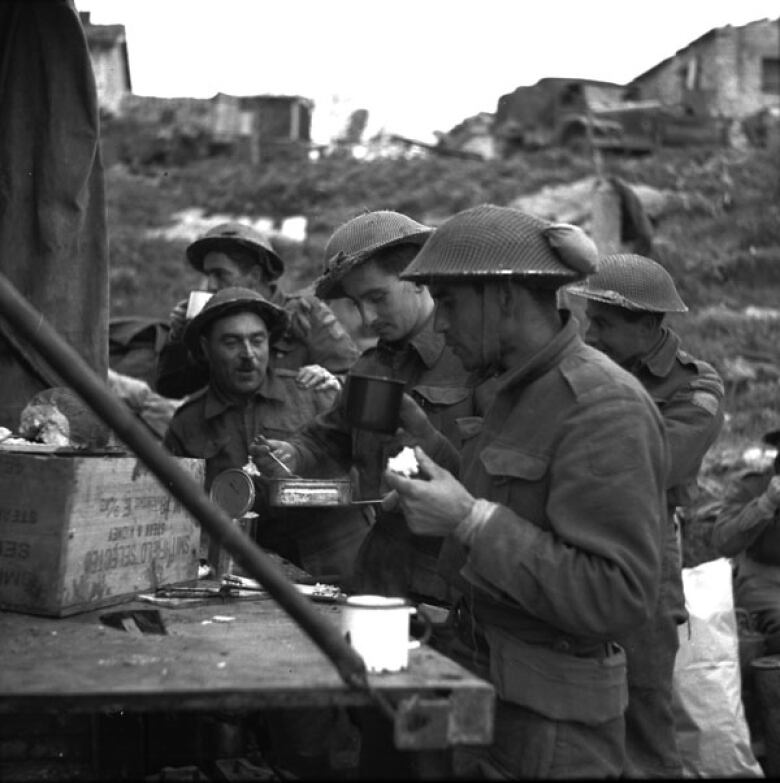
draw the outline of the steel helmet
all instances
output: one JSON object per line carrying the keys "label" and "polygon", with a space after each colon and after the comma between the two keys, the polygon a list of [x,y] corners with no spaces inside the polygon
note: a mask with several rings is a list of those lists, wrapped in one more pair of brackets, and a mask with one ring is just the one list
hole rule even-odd
{"label": "steel helmet", "polygon": [[643,311],[660,313],[677,312],[686,312],[688,308],[681,299],[671,276],[660,264],[646,257],[635,254],[611,254],[601,258],[597,272],[591,276],[580,286],[572,286],[566,290],[573,295],[635,311]]}
{"label": "steel helmet", "polygon": [[206,254],[211,251],[226,252],[237,246],[249,251],[255,255],[258,263],[264,266],[271,281],[278,279],[285,271],[284,263],[274,250],[268,237],[250,226],[237,222],[229,222],[215,226],[188,246],[186,250],[186,255],[191,265],[199,272],[203,273],[203,261]]}
{"label": "steel helmet", "polygon": [[551,286],[562,285],[582,278],[596,267],[598,256],[595,244],[579,227],[563,224],[554,224],[512,208],[486,204],[462,211],[444,222],[402,274],[402,278],[424,283],[431,279],[484,278],[510,277],[543,280]]}
{"label": "steel helmet", "polygon": [[288,317],[284,310],[268,301],[260,294],[250,289],[239,287],[228,287],[217,292],[212,296],[200,312],[187,324],[183,336],[183,340],[191,352],[196,355],[199,348],[199,339],[208,326],[218,319],[234,313],[247,311],[257,313],[265,322],[270,342],[276,339],[287,329]]}
{"label": "steel helmet", "polygon": [[365,213],[354,218],[341,225],[330,237],[325,250],[325,271],[315,282],[315,294],[322,299],[332,299],[345,296],[341,283],[348,272],[381,250],[406,243],[422,246],[435,230],[397,212],[383,210]]}

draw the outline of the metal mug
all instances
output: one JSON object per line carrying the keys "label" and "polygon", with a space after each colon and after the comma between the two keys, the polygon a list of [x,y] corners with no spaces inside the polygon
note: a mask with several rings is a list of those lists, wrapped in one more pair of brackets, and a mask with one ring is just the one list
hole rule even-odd
{"label": "metal mug", "polygon": [[347,421],[356,428],[388,434],[394,434],[399,425],[400,408],[405,386],[403,381],[383,377],[353,374],[348,374],[345,387]]}

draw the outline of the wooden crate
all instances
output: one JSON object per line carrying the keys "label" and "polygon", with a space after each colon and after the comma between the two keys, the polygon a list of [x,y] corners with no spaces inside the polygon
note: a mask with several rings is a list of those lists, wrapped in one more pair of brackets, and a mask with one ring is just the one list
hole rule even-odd
{"label": "wooden crate", "polygon": [[[10,452],[0,454],[0,609],[60,617],[116,603],[135,593],[163,585],[197,578],[200,527],[136,457],[30,455]],[[181,458],[178,463],[202,483],[203,460]]]}

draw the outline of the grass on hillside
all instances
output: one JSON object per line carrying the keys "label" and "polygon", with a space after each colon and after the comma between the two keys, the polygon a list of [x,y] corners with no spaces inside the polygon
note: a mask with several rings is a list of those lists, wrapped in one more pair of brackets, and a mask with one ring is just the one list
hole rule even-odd
{"label": "grass on hillside", "polygon": [[[562,150],[534,153],[503,161],[468,161],[446,158],[362,162],[341,158],[252,166],[215,158],[168,170],[156,169],[134,174],[114,165],[106,173],[111,257],[111,315],[140,314],[166,318],[173,304],[199,280],[184,260],[184,242],[146,237],[146,230],[170,225],[175,211],[199,206],[208,213],[265,216],[278,220],[291,215],[306,215],[309,234],[302,247],[287,242],[278,248],[288,264],[287,288],[305,287],[319,272],[328,235],[342,222],[364,210],[396,209],[420,220],[438,221],[464,208],[487,202],[504,204],[547,185],[562,184],[593,174],[592,160]],[[712,362],[723,375],[736,356],[761,357],[769,366],[780,367],[780,321],[750,318],[740,311],[749,305],[780,308],[780,190],[777,161],[767,151],[668,151],[646,158],[605,158],[605,173],[690,196],[687,207],[665,217],[656,228],[656,258],[669,269],[692,312],[674,322],[691,353]],[[723,437],[730,442],[754,442],[767,427],[780,427],[780,404],[775,377],[729,386],[729,422]]]}

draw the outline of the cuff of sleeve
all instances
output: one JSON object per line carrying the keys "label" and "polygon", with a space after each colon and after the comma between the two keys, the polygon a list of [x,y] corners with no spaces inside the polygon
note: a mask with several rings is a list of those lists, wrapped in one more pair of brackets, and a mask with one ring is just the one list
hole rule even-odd
{"label": "cuff of sleeve", "polygon": [[777,508],[767,496],[764,494],[757,499],[756,506],[761,513],[767,517],[773,517]]}
{"label": "cuff of sleeve", "polygon": [[491,502],[483,499],[476,499],[468,515],[459,523],[455,529],[455,535],[459,541],[467,547],[471,547],[476,536],[493,514],[497,508],[497,504]]}

